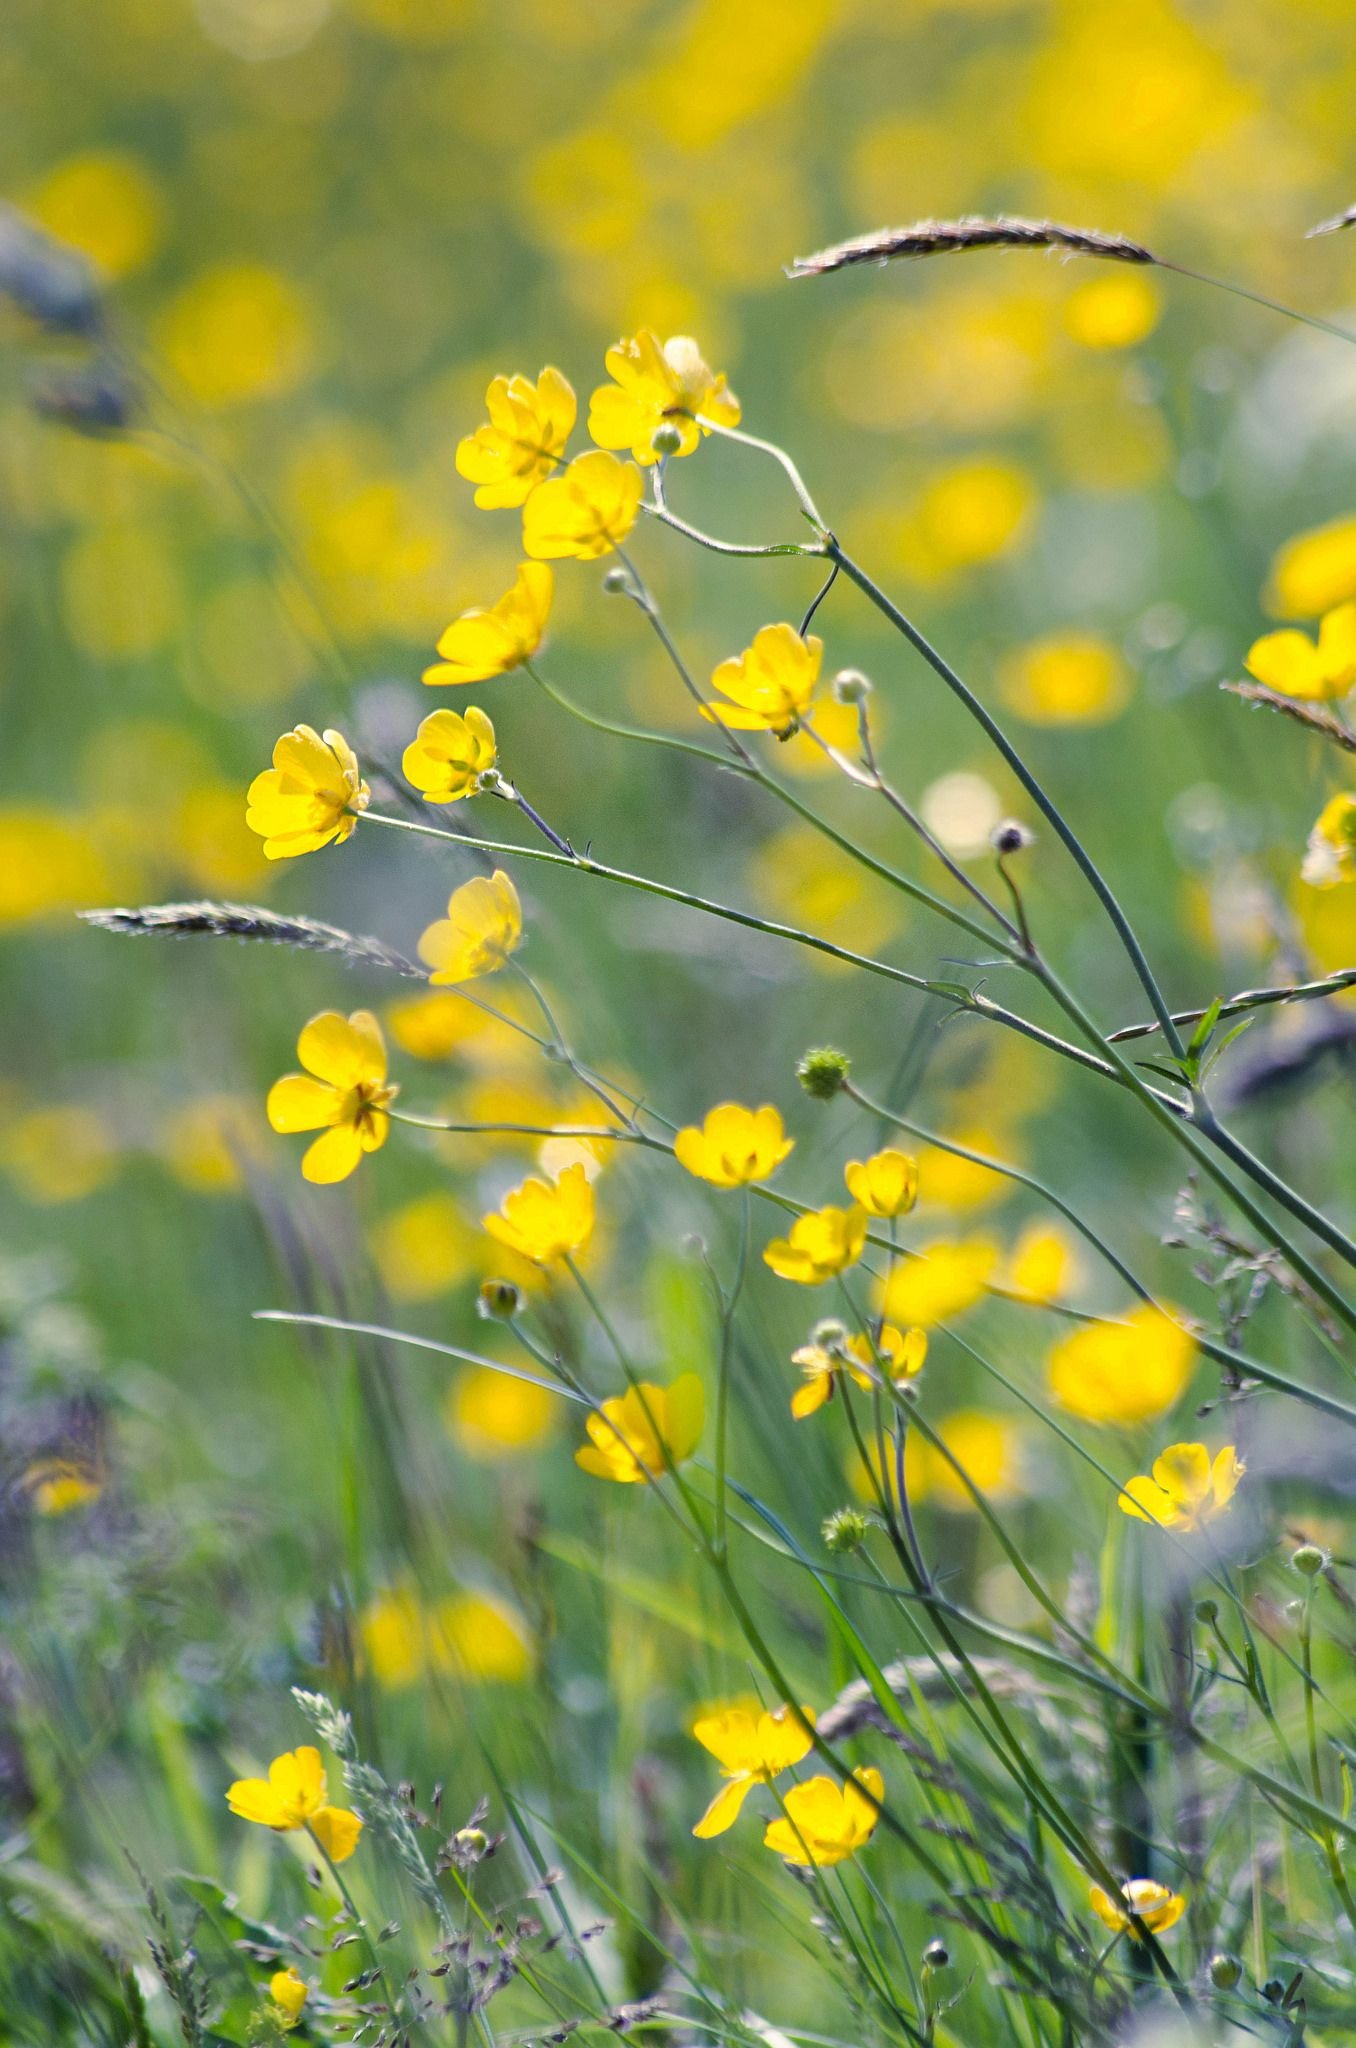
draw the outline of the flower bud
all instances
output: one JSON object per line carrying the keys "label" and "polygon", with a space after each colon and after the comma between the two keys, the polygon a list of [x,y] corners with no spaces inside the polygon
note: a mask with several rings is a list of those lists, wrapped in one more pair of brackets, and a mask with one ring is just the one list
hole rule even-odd
{"label": "flower bud", "polygon": [[503,1278],[491,1277],[482,1282],[477,1296],[477,1313],[484,1319],[496,1321],[512,1321],[522,1312],[523,1296],[515,1284]]}
{"label": "flower bud", "polygon": [[947,1968],[950,1962],[949,1952],[941,1940],[935,1937],[926,1946],[923,1952],[922,1960],[925,1967],[935,1970]]}
{"label": "flower bud", "polygon": [[1195,1604],[1194,1612],[1196,1620],[1203,1625],[1211,1626],[1218,1620],[1219,1612],[1218,1603],[1212,1598],[1203,1598]]}
{"label": "flower bud", "polygon": [[1020,821],[1008,819],[1000,822],[992,831],[991,842],[995,852],[1001,857],[1013,855],[1034,844],[1035,835]]}
{"label": "flower bud", "polygon": [[1217,1952],[1211,1957],[1206,1969],[1212,1985],[1217,1989],[1227,1991],[1235,1988],[1242,1977],[1242,1965],[1238,1956],[1225,1952]]}
{"label": "flower bud", "polygon": [[838,1050],[826,1047],[809,1050],[796,1065],[796,1076],[806,1093],[815,1099],[827,1101],[837,1094],[847,1082],[851,1068],[849,1056]]}
{"label": "flower bud", "polygon": [[859,1549],[865,1540],[869,1524],[865,1515],[860,1509],[846,1507],[833,1512],[825,1518],[821,1530],[822,1538],[827,1549],[834,1555],[848,1555]]}
{"label": "flower bud", "polygon": [[606,571],[602,579],[602,589],[607,594],[627,594],[631,588],[631,582],[626,570],[619,566],[614,566]]}
{"label": "flower bud", "polygon": [[859,670],[845,668],[837,673],[832,682],[832,692],[836,701],[845,705],[859,705],[869,697],[873,687],[869,678]]}
{"label": "flower bud", "polygon": [[839,1319],[828,1318],[820,1321],[813,1328],[810,1341],[814,1345],[826,1350],[840,1350],[846,1345],[849,1335],[847,1327]]}
{"label": "flower bud", "polygon": [[656,455],[662,458],[676,456],[682,451],[683,437],[677,425],[670,421],[665,421],[653,431],[651,445]]}
{"label": "flower bud", "polygon": [[1295,1550],[1290,1560],[1292,1567],[1303,1576],[1310,1580],[1316,1577],[1326,1568],[1328,1560],[1324,1551],[1312,1544],[1305,1544]]}

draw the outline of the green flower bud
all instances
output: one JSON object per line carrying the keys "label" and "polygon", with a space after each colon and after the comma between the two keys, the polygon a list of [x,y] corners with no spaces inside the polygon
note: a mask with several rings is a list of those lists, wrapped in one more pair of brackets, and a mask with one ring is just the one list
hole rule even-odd
{"label": "green flower bud", "polygon": [[1212,1626],[1218,1619],[1219,1612],[1218,1603],[1212,1598],[1203,1598],[1196,1603],[1194,1610],[1196,1620],[1206,1626]]}
{"label": "green flower bud", "polygon": [[832,688],[833,695],[837,702],[846,705],[859,705],[870,695],[873,687],[868,677],[860,671],[848,668],[840,671],[833,679]]}
{"label": "green flower bud", "polygon": [[1224,1952],[1218,1952],[1210,1958],[1207,1969],[1211,1983],[1216,1989],[1227,1991],[1235,1988],[1242,1977],[1242,1964],[1237,1956]]}
{"label": "green flower bud", "polygon": [[1290,1561],[1293,1568],[1303,1576],[1309,1579],[1315,1578],[1326,1568],[1328,1561],[1326,1553],[1313,1544],[1305,1544],[1295,1550]]}
{"label": "green flower bud", "polygon": [[949,1966],[950,1960],[949,1952],[941,1940],[935,1937],[925,1947],[922,1958],[924,1966],[934,1970],[943,1969]]}
{"label": "green flower bud", "polygon": [[821,1533],[826,1547],[833,1555],[848,1555],[859,1549],[865,1540],[869,1524],[865,1514],[858,1509],[847,1507],[832,1512],[823,1522]]}
{"label": "green flower bud", "polygon": [[683,436],[677,425],[667,420],[654,430],[651,439],[651,445],[656,455],[662,458],[675,456],[680,453],[683,443]]}
{"label": "green flower bud", "polygon": [[503,1278],[493,1277],[485,1280],[478,1289],[477,1312],[483,1319],[510,1322],[522,1312],[523,1296],[515,1284]]}
{"label": "green flower bud", "polygon": [[796,1065],[796,1076],[806,1093],[815,1099],[825,1101],[832,1099],[843,1087],[849,1078],[851,1067],[850,1057],[837,1049],[824,1047],[809,1050]]}

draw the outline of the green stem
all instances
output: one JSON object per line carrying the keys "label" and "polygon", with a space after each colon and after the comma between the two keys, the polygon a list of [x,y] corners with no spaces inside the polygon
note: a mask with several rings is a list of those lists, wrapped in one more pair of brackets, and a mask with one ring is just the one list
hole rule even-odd
{"label": "green stem", "polygon": [[307,1821],[304,1825],[307,1836],[322,1859],[359,1934],[367,1956],[369,1964],[382,1988],[392,2020],[398,2017],[396,2003],[384,1966],[369,1932],[366,1921],[357,1906],[344,1878],[335,1862]]}
{"label": "green stem", "polygon": [[728,1507],[726,1479],[730,1373],[734,1318],[746,1276],[749,1250],[751,1201],[749,1188],[746,1184],[741,1192],[739,1241],[734,1274],[730,1288],[722,1294],[718,1370],[715,1457],[715,1528],[712,1547],[717,1556],[724,1557],[727,1547]]}

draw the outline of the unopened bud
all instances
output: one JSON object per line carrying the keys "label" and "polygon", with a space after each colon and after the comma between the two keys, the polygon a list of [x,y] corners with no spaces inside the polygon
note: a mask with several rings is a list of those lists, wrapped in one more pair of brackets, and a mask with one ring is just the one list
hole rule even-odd
{"label": "unopened bud", "polygon": [[482,1318],[495,1321],[511,1321],[520,1314],[523,1306],[523,1297],[518,1287],[510,1281],[499,1277],[485,1279],[478,1290],[477,1311]]}
{"label": "unopened bud", "polygon": [[1326,1553],[1315,1545],[1305,1544],[1295,1550],[1290,1560],[1292,1567],[1303,1576],[1309,1579],[1315,1578],[1326,1568],[1328,1561]]}
{"label": "unopened bud", "polygon": [[851,1063],[849,1056],[837,1049],[824,1047],[809,1050],[796,1065],[796,1076],[806,1093],[817,1100],[831,1100],[845,1085],[850,1075]]}
{"label": "unopened bud", "polygon": [[677,425],[670,421],[665,421],[653,431],[651,445],[656,455],[662,458],[675,456],[680,453],[683,445],[683,436]]}
{"label": "unopened bud", "polygon": [[1196,1620],[1203,1625],[1211,1626],[1218,1620],[1219,1612],[1218,1603],[1212,1598],[1204,1598],[1196,1602],[1194,1612]]}
{"label": "unopened bud", "polygon": [[922,1959],[925,1967],[936,1970],[948,1967],[950,1962],[949,1952],[941,1940],[934,1937],[925,1947]]}
{"label": "unopened bud", "polygon": [[815,1325],[811,1333],[811,1343],[826,1350],[835,1350],[843,1348],[847,1342],[849,1334],[846,1325],[837,1319],[829,1318],[822,1320]]}
{"label": "unopened bud", "polygon": [[483,1854],[488,1846],[488,1836],[481,1828],[468,1826],[457,1831],[453,1838],[453,1847],[464,1857],[477,1857]]}
{"label": "unopened bud", "polygon": [[845,668],[837,673],[832,682],[832,693],[837,702],[846,705],[859,705],[869,697],[873,687],[869,678],[859,670]]}
{"label": "unopened bud", "polygon": [[999,823],[992,831],[991,843],[996,853],[1001,857],[1015,855],[1034,843],[1035,835],[1020,821],[1008,819]]}
{"label": "unopened bud", "polygon": [[1227,1991],[1235,1988],[1242,1977],[1242,1965],[1238,1956],[1225,1952],[1217,1952],[1210,1959],[1206,1969],[1211,1982],[1216,1989]]}
{"label": "unopened bud", "polygon": [[630,579],[625,569],[619,566],[614,566],[606,571],[602,579],[602,589],[607,594],[627,594],[631,587]]}
{"label": "unopened bud", "polygon": [[869,1526],[865,1514],[859,1509],[847,1507],[833,1512],[825,1518],[821,1530],[822,1540],[832,1555],[848,1555],[858,1550],[865,1540]]}

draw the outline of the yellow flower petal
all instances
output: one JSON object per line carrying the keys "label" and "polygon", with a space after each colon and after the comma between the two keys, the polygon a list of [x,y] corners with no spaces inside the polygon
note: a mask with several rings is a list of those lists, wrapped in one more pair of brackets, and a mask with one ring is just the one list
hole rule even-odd
{"label": "yellow flower petal", "polygon": [[353,1812],[340,1808],[324,1806],[311,1817],[310,1826],[317,1839],[332,1861],[337,1864],[346,1861],[355,1851],[363,1825],[361,1818]]}

